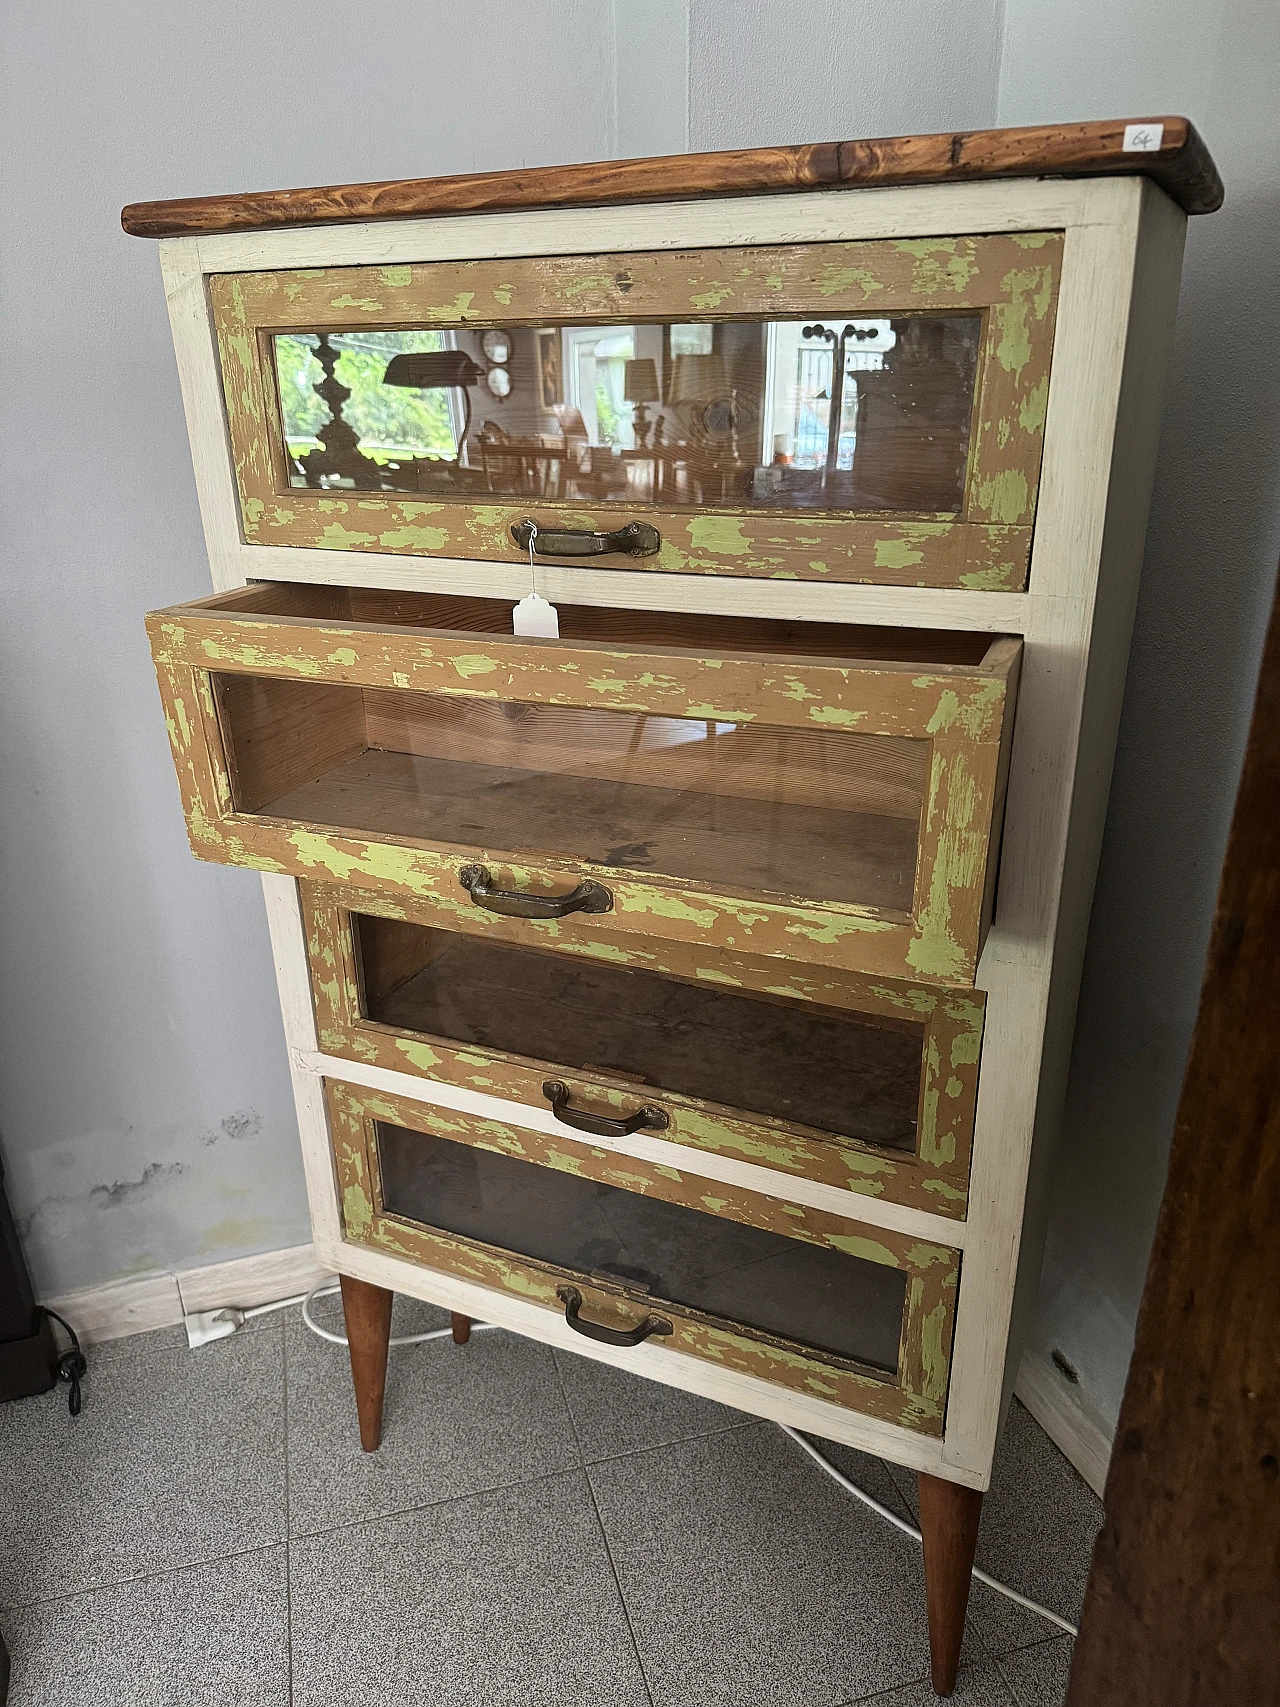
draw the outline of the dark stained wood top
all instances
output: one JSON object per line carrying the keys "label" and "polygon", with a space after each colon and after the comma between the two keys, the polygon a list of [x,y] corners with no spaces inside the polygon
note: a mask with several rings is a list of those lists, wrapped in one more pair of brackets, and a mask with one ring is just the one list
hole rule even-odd
{"label": "dark stained wood top", "polygon": [[[776,147],[512,170],[491,173],[278,191],[251,192],[133,204],[122,210],[122,225],[127,233],[151,238],[449,214],[633,202],[826,188],[944,183],[989,178],[1142,174],[1153,179],[1189,214],[1213,212],[1223,203],[1223,186],[1211,156],[1193,125],[1186,118],[1168,116],[1141,120],[1119,120]],[[1164,127],[1157,150],[1124,150],[1125,126]]]}

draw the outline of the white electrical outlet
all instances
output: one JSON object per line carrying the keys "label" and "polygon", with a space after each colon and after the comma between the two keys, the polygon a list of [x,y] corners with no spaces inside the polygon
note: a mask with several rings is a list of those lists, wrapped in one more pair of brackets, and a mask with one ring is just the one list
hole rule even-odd
{"label": "white electrical outlet", "polygon": [[188,1314],[184,1318],[189,1347],[193,1349],[205,1344],[234,1334],[243,1320],[242,1311],[225,1307],[218,1310]]}

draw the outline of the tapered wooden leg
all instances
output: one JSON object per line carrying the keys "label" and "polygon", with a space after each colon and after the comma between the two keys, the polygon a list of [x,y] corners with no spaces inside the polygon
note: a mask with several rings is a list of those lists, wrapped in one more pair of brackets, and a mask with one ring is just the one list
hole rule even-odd
{"label": "tapered wooden leg", "polygon": [[451,1311],[451,1325],[453,1341],[458,1345],[465,1345],[470,1339],[472,1323],[470,1317]]}
{"label": "tapered wooden leg", "polygon": [[930,1641],[932,1685],[937,1696],[951,1696],[957,1677],[983,1498],[979,1492],[920,1471],[918,1485]]}
{"label": "tapered wooden leg", "polygon": [[369,1453],[380,1446],[393,1297],[393,1291],[341,1274],[340,1281],[362,1449]]}

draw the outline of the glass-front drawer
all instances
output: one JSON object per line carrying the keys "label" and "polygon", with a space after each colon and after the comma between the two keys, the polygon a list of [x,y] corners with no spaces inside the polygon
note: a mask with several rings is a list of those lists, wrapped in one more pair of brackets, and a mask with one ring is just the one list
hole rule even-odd
{"label": "glass-front drawer", "polygon": [[206,858],[352,882],[397,897],[433,900],[447,917],[477,909],[526,918],[532,941],[549,927],[605,943],[622,936],[662,936],[932,982],[971,983],[992,900],[993,862],[1021,642],[973,634],[880,630],[572,608],[560,640],[514,639],[508,604],[265,584],[151,616],[149,626],[194,848]]}
{"label": "glass-front drawer", "polygon": [[646,1137],[959,1218],[964,1216],[984,1013],[983,995],[789,970],[765,960],[639,945],[606,958],[562,946],[524,942],[501,922],[445,930],[394,915],[381,897],[303,883],[302,898],[319,1044],[325,1053],[416,1075],[514,1104],[509,1118],[519,1123],[522,1109],[591,1137]]}
{"label": "glass-front drawer", "polygon": [[583,1145],[568,1155],[559,1140],[329,1080],[325,1082],[346,1237],[560,1312],[578,1333],[623,1349],[651,1343],[772,1381],[931,1435],[943,1429],[959,1252],[816,1210],[693,1178]]}
{"label": "glass-front drawer", "polygon": [[537,523],[536,549],[558,562],[598,553],[600,564],[683,572],[1010,589],[1025,585],[1038,482],[1061,251],[1060,232],[217,275],[208,280],[246,542],[508,561],[525,556],[525,519]]}

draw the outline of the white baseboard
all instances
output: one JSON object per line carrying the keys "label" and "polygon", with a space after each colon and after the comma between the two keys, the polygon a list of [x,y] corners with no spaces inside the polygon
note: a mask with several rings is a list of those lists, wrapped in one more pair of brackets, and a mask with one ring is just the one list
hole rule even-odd
{"label": "white baseboard", "polygon": [[185,1314],[233,1305],[247,1307],[302,1293],[330,1272],[317,1262],[313,1247],[308,1244],[196,1268],[150,1274],[41,1300],[75,1329],[83,1344],[88,1345],[181,1323]]}
{"label": "white baseboard", "polygon": [[1035,1420],[1098,1496],[1102,1497],[1112,1446],[1112,1437],[1101,1422],[1082,1405],[1072,1388],[1048,1360],[1028,1351],[1023,1356],[1015,1386],[1015,1394]]}

